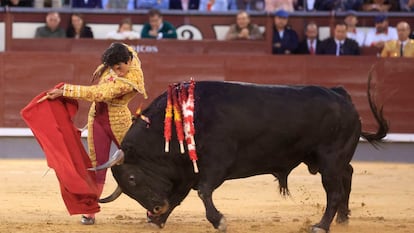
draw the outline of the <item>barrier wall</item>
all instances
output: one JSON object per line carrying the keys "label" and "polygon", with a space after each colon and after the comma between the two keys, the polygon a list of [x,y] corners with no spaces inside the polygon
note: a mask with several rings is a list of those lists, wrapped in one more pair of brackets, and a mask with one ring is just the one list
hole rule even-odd
{"label": "barrier wall", "polygon": [[[369,111],[366,95],[366,82],[369,69],[375,64],[375,79],[378,103],[384,104],[384,112],[391,125],[391,133],[414,133],[414,115],[412,90],[414,86],[412,75],[414,70],[413,60],[401,58],[391,59],[380,59],[375,56],[377,51],[364,47],[362,53],[367,56],[353,57],[341,57],[321,56],[315,57],[294,55],[290,56],[271,56],[271,36],[268,32],[264,41],[218,41],[217,27],[227,26],[234,22],[234,12],[213,15],[193,12],[164,12],[164,18],[178,26],[192,26],[191,33],[199,30],[202,40],[174,40],[166,41],[145,40],[129,41],[140,53],[148,91],[151,97],[145,101],[137,97],[130,106],[133,111],[142,103],[146,105],[154,98],[163,92],[169,83],[186,81],[193,77],[196,81],[209,80],[242,81],[269,84],[314,84],[328,86],[342,85],[349,91],[362,118],[364,129],[369,130],[375,129],[375,124]],[[43,23],[47,10],[32,10],[11,9],[0,13],[0,37],[2,26],[4,30],[4,45],[6,52],[0,54],[0,127],[26,127],[20,117],[19,112],[34,96],[60,82],[66,82],[90,85],[91,74],[99,63],[101,52],[113,41],[88,39],[81,40],[65,39],[18,39],[17,25]],[[112,11],[83,11],[87,22],[105,27],[110,24],[117,24],[123,17],[131,17],[134,23],[142,24],[147,21],[146,11]],[[313,13],[294,12],[290,18],[290,23],[302,37],[305,22],[314,21],[328,29],[335,20],[342,20],[345,13],[317,12]],[[252,14],[253,21],[265,28],[265,32],[272,30],[272,17],[265,14]],[[414,25],[414,18],[413,14],[390,13],[390,24],[394,25],[403,19]],[[361,27],[373,25],[373,17],[376,13],[358,13]],[[81,103],[80,111],[74,122],[80,126],[86,123],[86,111],[89,103]],[[61,9],[62,25],[66,25],[72,9]]]}
{"label": "barrier wall", "polygon": [[[302,84],[330,86],[342,85],[349,91],[357,108],[361,115],[364,129],[373,130],[376,126],[368,107],[366,92],[368,71],[375,64],[374,80],[376,97],[379,104],[384,104],[384,112],[391,125],[391,133],[414,133],[413,89],[414,83],[412,76],[414,72],[413,60],[404,58],[384,59],[369,56],[353,57],[341,57],[321,56],[317,57],[303,56],[290,56],[219,54],[181,54],[167,55],[149,53],[140,55],[147,87],[149,94],[149,99],[145,101],[139,96],[130,105],[132,112],[142,103],[145,107],[150,101],[163,92],[169,83],[187,81],[192,77],[197,81],[206,80],[217,80],[250,82],[268,84]],[[0,127],[26,127],[20,117],[19,112],[34,96],[60,82],[90,85],[91,74],[99,63],[100,53],[72,52],[68,53],[54,52],[6,52],[0,54],[0,87]],[[79,114],[75,119],[76,125],[83,126],[86,122],[86,111],[89,104],[82,102]]]}

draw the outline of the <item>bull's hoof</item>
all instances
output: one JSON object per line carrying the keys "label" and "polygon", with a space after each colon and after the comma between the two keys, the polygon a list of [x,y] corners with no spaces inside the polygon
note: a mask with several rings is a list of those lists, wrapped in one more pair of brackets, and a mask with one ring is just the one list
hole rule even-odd
{"label": "bull's hoof", "polygon": [[330,231],[326,231],[325,229],[315,226],[312,226],[310,229],[310,233],[327,233]]}
{"label": "bull's hoof", "polygon": [[218,229],[219,232],[226,232],[227,228],[227,225],[226,220],[224,216],[222,216],[222,217],[219,224],[217,229]]}
{"label": "bull's hoof", "polygon": [[349,223],[349,218],[347,216],[343,217],[341,217],[338,215],[336,219],[336,223],[343,225],[345,225]]}

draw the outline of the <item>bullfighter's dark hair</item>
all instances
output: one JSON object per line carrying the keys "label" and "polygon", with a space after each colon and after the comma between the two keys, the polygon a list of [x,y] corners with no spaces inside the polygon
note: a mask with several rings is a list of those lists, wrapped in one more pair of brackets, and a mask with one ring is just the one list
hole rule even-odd
{"label": "bullfighter's dark hair", "polygon": [[105,50],[101,58],[102,63],[103,65],[94,75],[92,81],[92,83],[95,79],[100,77],[106,69],[120,63],[124,63],[127,64],[129,60],[133,59],[133,55],[123,43],[117,42],[113,42],[110,47]]}
{"label": "bullfighter's dark hair", "polygon": [[103,64],[108,66],[111,67],[122,62],[126,64],[129,60],[133,58],[133,55],[123,43],[115,42],[116,43],[112,43],[110,47],[106,49],[102,56],[101,60]]}

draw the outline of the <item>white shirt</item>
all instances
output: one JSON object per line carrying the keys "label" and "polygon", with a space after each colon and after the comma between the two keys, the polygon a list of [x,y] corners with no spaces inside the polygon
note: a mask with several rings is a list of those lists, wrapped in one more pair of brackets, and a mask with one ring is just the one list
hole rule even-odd
{"label": "white shirt", "polygon": [[345,44],[344,43],[344,41],[340,41],[335,39],[336,45],[337,45],[336,48],[336,56],[340,56],[340,49],[341,45]]}
{"label": "white shirt", "polygon": [[113,32],[109,32],[106,36],[107,39],[120,40],[129,40],[140,39],[140,35],[138,32],[132,31],[123,31],[125,32],[111,31]]}
{"label": "white shirt", "polygon": [[314,51],[312,52],[316,53],[317,40],[315,39],[312,40],[312,41],[309,39],[307,39],[308,46],[309,50],[309,52],[311,52],[310,49],[312,47]]}
{"label": "white shirt", "polygon": [[284,30],[277,32],[279,33],[279,37],[282,39],[283,39],[284,31]]}
{"label": "white shirt", "polygon": [[381,33],[377,34],[376,31],[376,29],[374,28],[369,29],[366,35],[364,46],[368,47],[372,46],[372,43],[376,43],[381,41],[385,42],[391,40],[396,40],[398,39],[398,35],[397,30],[393,27],[388,27],[388,32],[386,33]]}
{"label": "white shirt", "polygon": [[365,38],[366,36],[364,32],[365,31],[363,31],[359,29],[357,27],[355,32],[347,32],[347,38],[353,39],[353,40],[357,41],[358,44],[361,48],[364,44]]}

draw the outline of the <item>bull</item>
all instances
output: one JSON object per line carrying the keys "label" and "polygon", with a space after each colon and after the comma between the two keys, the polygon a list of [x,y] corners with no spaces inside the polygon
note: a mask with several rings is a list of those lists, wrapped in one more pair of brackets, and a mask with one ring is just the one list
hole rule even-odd
{"label": "bull", "polygon": [[287,178],[291,171],[301,163],[306,164],[311,175],[320,173],[327,200],[325,211],[319,223],[311,227],[310,232],[328,232],[335,215],[337,223],[346,223],[349,218],[349,200],[353,170],[350,163],[361,136],[373,145],[381,142],[388,132],[388,124],[383,115],[382,107],[378,108],[371,95],[371,75],[368,79],[367,97],[371,111],[379,126],[375,133],[362,132],[359,115],[345,89],[341,87],[328,88],[310,85],[302,86],[263,85],[229,82],[205,81],[197,82],[194,93],[195,101],[194,120],[196,148],[198,160],[199,173],[193,172],[193,165],[188,156],[182,156],[176,139],[172,139],[170,152],[164,152],[164,120],[167,97],[166,93],[159,96],[142,112],[150,121],[136,120],[130,128],[121,144],[121,149],[105,164],[97,169],[112,167],[112,173],[118,184],[117,190],[101,202],[114,201],[122,192],[134,199],[147,210],[148,221],[162,228],[173,210],[183,201],[191,189],[196,190],[205,207],[206,217],[213,226],[221,231],[226,231],[226,222],[224,216],[216,208],[212,199],[212,193],[226,180],[265,174],[271,174],[278,179],[281,194],[289,195]]}

